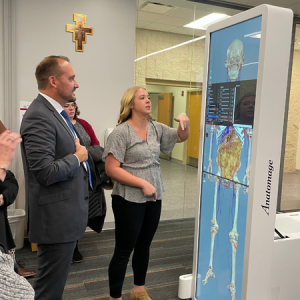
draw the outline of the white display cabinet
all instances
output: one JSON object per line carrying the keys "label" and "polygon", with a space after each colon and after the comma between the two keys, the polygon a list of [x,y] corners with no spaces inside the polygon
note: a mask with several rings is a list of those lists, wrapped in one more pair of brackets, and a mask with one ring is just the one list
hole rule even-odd
{"label": "white display cabinet", "polygon": [[220,299],[237,300],[264,300],[271,299],[272,264],[274,243],[274,233],[284,118],[289,70],[293,14],[291,10],[267,5],[262,5],[210,26],[207,30],[206,36],[202,112],[201,120],[198,174],[198,207],[196,219],[194,257],[192,280],[192,300],[216,300]]}

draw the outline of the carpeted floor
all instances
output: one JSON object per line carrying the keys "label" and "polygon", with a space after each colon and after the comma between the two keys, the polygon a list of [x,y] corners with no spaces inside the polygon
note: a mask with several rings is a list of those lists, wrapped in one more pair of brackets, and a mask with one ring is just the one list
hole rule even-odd
{"label": "carpeted floor", "polygon": [[[161,221],[152,245],[146,285],[149,296],[154,300],[173,300],[178,299],[178,280],[180,275],[192,273],[194,232],[194,218],[174,221]],[[83,238],[79,241],[79,248],[84,257],[83,263],[72,264],[65,289],[63,299],[66,300],[84,300],[109,299],[108,292],[108,281],[107,270],[114,248],[114,230],[103,231],[100,235],[93,232],[86,233]],[[36,253],[31,252],[29,244],[25,244],[24,248],[16,251],[16,258],[25,264],[27,269],[36,269]],[[129,294],[133,286],[133,280],[131,264],[129,264],[123,289],[123,300],[130,300]],[[30,278],[29,281],[32,285],[35,278]]]}

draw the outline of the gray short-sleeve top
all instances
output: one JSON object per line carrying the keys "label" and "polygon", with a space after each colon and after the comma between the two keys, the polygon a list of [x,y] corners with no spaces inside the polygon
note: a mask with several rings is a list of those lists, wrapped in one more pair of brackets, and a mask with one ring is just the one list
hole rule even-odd
{"label": "gray short-sleeve top", "polygon": [[[147,141],[144,140],[137,135],[135,131],[129,123],[125,122],[115,128],[109,136],[104,149],[103,160],[105,160],[106,156],[110,153],[122,164],[119,166],[131,174],[147,181],[155,187],[157,192],[157,199],[163,199],[163,190],[164,192],[160,168],[160,161],[159,156],[161,151],[166,154],[170,153],[176,144],[178,136],[177,129],[169,127],[161,123],[148,120]],[[141,188],[134,187],[115,182],[112,194],[120,196],[131,202],[143,203],[147,201],[154,201],[154,196],[145,197]]]}

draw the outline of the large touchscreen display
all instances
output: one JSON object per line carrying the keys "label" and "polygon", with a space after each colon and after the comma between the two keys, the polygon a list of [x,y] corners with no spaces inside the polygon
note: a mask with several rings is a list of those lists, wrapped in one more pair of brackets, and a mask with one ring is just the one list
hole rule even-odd
{"label": "large touchscreen display", "polygon": [[262,17],[260,16],[211,33],[210,40],[209,64],[207,80],[206,119],[202,176],[201,203],[198,244],[198,255],[196,295],[196,300],[241,299],[244,261],[244,252],[248,198],[249,179],[251,168],[252,133],[255,107],[256,87],[259,59],[260,37]]}

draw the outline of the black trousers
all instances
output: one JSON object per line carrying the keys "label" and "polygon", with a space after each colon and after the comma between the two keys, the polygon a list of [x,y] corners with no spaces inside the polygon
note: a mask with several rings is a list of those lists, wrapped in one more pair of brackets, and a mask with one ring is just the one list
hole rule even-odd
{"label": "black trousers", "polygon": [[76,245],[76,241],[71,242],[59,244],[38,244],[38,251],[37,255],[38,263],[38,268],[35,282],[34,283],[35,296],[35,300],[61,300],[71,263],[74,249]]}
{"label": "black trousers", "polygon": [[115,251],[109,266],[109,276],[110,296],[114,298],[119,298],[122,294],[122,288],[130,255],[134,248],[134,253],[132,259],[132,266],[134,274],[134,285],[143,286],[145,282],[149,259],[150,246],[159,222],[161,210],[161,200],[157,200],[156,202],[138,203],[130,202],[119,196],[113,194],[112,199],[112,206],[115,219]]}

